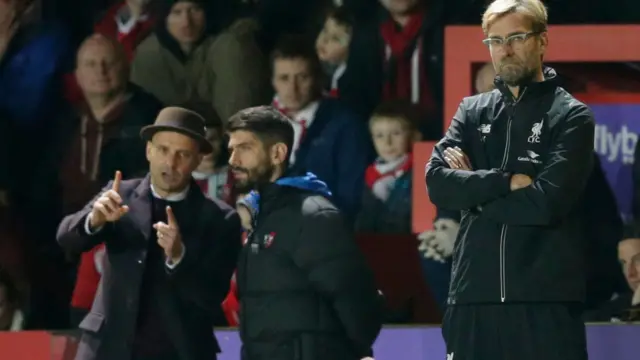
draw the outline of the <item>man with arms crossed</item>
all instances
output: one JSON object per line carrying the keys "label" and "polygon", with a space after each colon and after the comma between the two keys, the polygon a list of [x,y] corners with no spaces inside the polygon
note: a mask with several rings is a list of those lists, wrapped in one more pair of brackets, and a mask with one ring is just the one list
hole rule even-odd
{"label": "man with arms crossed", "polygon": [[448,358],[464,360],[587,360],[585,329],[580,317],[585,288],[584,246],[579,213],[584,188],[592,168],[594,121],[590,110],[557,85],[555,71],[541,64],[548,45],[546,8],[539,0],[497,0],[490,4],[483,16],[482,28],[497,76],[495,91],[464,98],[444,138],[438,143],[426,168],[426,179],[431,200],[437,207],[462,211],[462,218],[454,252],[448,306],[443,323],[443,334],[447,347]]}
{"label": "man with arms crossed", "polygon": [[252,214],[252,225],[246,244],[241,252],[237,275],[238,290],[240,301],[240,332],[243,343],[242,360],[358,360],[372,355],[372,346],[381,328],[382,304],[376,288],[374,277],[356,243],[341,213],[330,200],[331,192],[312,174],[300,177],[285,177],[294,138],[294,130],[289,120],[274,107],[258,107],[244,110],[233,116],[228,123],[230,157],[229,161],[236,183],[244,191],[257,190],[247,197],[249,201],[240,201],[239,206],[247,206]]}
{"label": "man with arms crossed", "polygon": [[197,113],[171,106],[161,111],[154,124],[143,128],[140,135],[147,141],[146,155],[150,165],[150,172],[145,178],[122,181],[120,171],[99,196],[82,210],[63,219],[58,230],[58,242],[69,251],[88,251],[98,244],[105,242],[107,251],[102,277],[91,311],[80,324],[83,335],[75,360],[212,360],[220,350],[212,332],[214,315],[222,316],[221,304],[227,293],[241,244],[241,229],[239,217],[231,207],[217,200],[206,198],[191,176],[205,154],[212,152],[211,144],[207,141],[204,121]]}

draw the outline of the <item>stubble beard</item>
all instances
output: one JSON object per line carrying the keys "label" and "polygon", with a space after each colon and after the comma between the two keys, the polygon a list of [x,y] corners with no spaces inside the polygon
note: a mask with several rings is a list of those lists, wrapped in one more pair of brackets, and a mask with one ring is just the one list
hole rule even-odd
{"label": "stubble beard", "polygon": [[234,184],[235,189],[240,193],[244,194],[249,192],[253,190],[257,190],[260,186],[270,182],[275,169],[274,165],[266,164],[252,170],[246,171],[247,176],[246,180],[242,181],[236,180]]}
{"label": "stubble beard", "polygon": [[509,86],[515,87],[531,81],[535,75],[535,71],[529,68],[525,64],[503,63],[500,67],[498,73],[503,82]]}

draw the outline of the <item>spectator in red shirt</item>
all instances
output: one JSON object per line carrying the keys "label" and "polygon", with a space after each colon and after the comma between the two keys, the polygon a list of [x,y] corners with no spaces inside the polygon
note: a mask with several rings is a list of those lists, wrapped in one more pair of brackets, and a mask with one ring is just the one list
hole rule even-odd
{"label": "spectator in red shirt", "polygon": [[99,244],[90,251],[82,254],[78,269],[78,274],[71,301],[70,324],[73,327],[77,327],[82,320],[90,310],[99,284],[105,259],[105,249],[104,244]]}
{"label": "spectator in red shirt", "polygon": [[148,36],[151,32],[155,23],[155,18],[148,9],[149,0],[126,0],[117,3],[107,10],[105,15],[94,27],[95,32],[117,39],[123,46],[130,62],[133,58],[134,51],[138,44]]}

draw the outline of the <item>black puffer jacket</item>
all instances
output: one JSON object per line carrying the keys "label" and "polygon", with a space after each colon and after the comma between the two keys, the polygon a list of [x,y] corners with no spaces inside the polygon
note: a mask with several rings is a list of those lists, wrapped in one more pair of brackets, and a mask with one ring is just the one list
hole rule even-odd
{"label": "black puffer jacket", "polygon": [[357,360],[370,355],[373,344],[381,328],[382,306],[373,275],[340,213],[328,199],[304,184],[300,187],[272,184],[260,190],[259,212],[255,219],[254,229],[241,253],[237,276],[238,290],[241,306],[240,332],[243,342],[243,360]]}

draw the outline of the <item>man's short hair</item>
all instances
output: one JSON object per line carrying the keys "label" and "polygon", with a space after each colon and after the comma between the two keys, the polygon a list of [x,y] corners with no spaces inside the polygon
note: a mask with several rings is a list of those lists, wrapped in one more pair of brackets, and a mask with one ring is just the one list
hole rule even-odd
{"label": "man's short hair", "polygon": [[253,133],[264,145],[268,147],[280,142],[286,144],[288,151],[287,161],[284,164],[287,165],[292,151],[294,140],[294,129],[289,119],[277,109],[271,106],[259,106],[241,110],[230,118],[228,123],[227,130],[230,134],[236,131],[247,131]]}
{"label": "man's short hair", "polygon": [[536,32],[543,32],[547,30],[548,20],[548,15],[546,7],[541,0],[495,0],[487,8],[482,17],[482,28],[486,36],[488,33],[488,29],[494,22],[503,17],[513,13],[519,13],[524,15],[531,23],[531,31]]}
{"label": "man's short hair", "polygon": [[397,119],[402,122],[412,131],[417,131],[422,117],[422,113],[418,105],[414,104],[409,101],[397,99],[383,102],[374,109],[369,122],[370,125],[380,118],[390,118]]}
{"label": "man's short hair", "polygon": [[270,59],[271,69],[273,73],[275,60],[286,59],[290,60],[295,59],[302,59],[308,62],[309,68],[313,75],[319,77],[323,75],[322,67],[315,48],[315,41],[303,35],[285,35],[279,39],[271,53]]}

